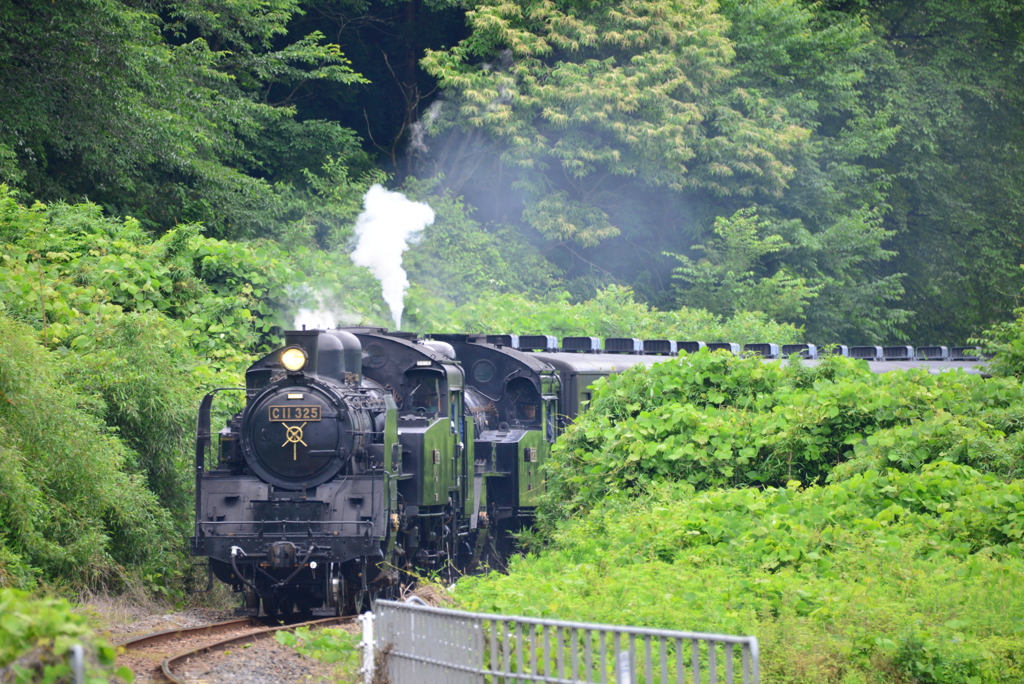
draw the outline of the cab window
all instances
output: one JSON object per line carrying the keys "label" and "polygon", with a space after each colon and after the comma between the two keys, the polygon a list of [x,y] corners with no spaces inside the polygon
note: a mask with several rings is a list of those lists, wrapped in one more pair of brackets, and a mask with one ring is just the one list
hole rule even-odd
{"label": "cab window", "polygon": [[441,389],[440,379],[436,373],[419,371],[407,373],[406,383],[408,388],[409,403],[405,408],[416,414],[432,417],[446,415],[446,398]]}
{"label": "cab window", "polygon": [[533,383],[528,380],[520,378],[510,382],[508,388],[509,422],[524,427],[540,427],[542,419],[541,400],[539,393]]}
{"label": "cab window", "polygon": [[558,399],[551,399],[544,402],[545,418],[545,422],[546,426],[545,430],[547,441],[553,443],[555,442],[560,432],[558,408]]}

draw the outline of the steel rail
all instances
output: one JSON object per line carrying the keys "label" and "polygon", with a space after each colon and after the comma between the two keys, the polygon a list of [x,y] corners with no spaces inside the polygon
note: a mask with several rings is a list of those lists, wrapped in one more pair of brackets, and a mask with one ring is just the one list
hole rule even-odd
{"label": "steel rail", "polygon": [[344,624],[355,620],[355,615],[345,617],[334,617],[293,624],[270,627],[225,639],[181,652],[164,659],[161,664],[161,671],[166,680],[175,684],[186,684],[185,679],[180,679],[173,674],[172,668],[186,659],[218,651],[239,643],[249,643],[272,637],[278,631],[290,631],[302,627],[326,627],[335,624]]}
{"label": "steel rail", "polygon": [[266,628],[265,622],[253,617],[236,619],[189,628],[179,628],[162,631],[115,643],[114,647],[123,647],[128,651],[148,645],[171,641],[188,636],[208,634],[213,635],[250,626],[254,628]]}

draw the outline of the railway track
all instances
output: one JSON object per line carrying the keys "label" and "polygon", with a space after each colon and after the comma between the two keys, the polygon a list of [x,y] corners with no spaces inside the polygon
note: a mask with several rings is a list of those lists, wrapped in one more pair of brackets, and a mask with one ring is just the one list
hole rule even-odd
{"label": "railway track", "polygon": [[269,626],[265,621],[254,618],[237,619],[193,628],[173,629],[146,635],[116,644],[127,651],[118,658],[118,664],[128,666],[136,675],[135,684],[153,684],[169,682],[176,684],[203,681],[209,684],[217,684],[209,679],[198,679],[186,672],[184,666],[189,665],[188,670],[196,670],[203,659],[213,654],[227,651],[233,647],[246,648],[254,643],[271,639],[277,631],[288,631],[303,627],[329,627],[353,622],[355,617],[334,617],[292,624]]}

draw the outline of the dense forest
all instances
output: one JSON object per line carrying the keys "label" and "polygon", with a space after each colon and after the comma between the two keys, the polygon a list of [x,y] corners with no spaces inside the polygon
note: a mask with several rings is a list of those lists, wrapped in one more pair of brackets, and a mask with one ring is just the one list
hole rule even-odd
{"label": "dense forest", "polygon": [[[464,304],[491,292],[586,301],[611,284],[631,288],[638,300],[661,310],[700,308],[722,316],[749,310],[802,327],[812,341],[959,343],[1010,315],[1021,287],[1022,55],[1023,6],[1015,1],[773,1],[498,2],[318,0],[71,0],[17,0],[0,7],[0,175],[21,202],[94,202],[110,217],[132,216],[155,239],[186,224],[198,224],[204,236],[235,242],[271,240],[290,254],[307,249],[333,258],[332,279],[360,280],[346,257],[363,192],[378,181],[431,203],[441,217],[410,253],[410,324],[430,325],[439,306]],[[361,288],[328,291],[333,306],[350,318],[374,318],[380,303]],[[318,275],[299,265],[307,284]]]}
{"label": "dense forest", "polygon": [[[534,549],[505,575],[465,581],[458,599],[464,606],[669,626],[757,632],[767,643],[769,681],[1014,681],[1019,675],[1023,439],[1024,310],[1017,310],[1024,274],[1024,0],[118,0],[7,0],[0,7],[0,611],[14,615],[0,635],[0,670],[29,645],[91,632],[67,605],[7,589],[63,594],[134,587],[180,602],[201,580],[185,550],[191,512],[190,445],[198,400],[209,388],[237,385],[246,366],[298,320],[394,326],[378,280],[352,258],[369,189],[378,184],[429,206],[434,216],[402,255],[409,282],[402,327],[423,332],[479,331],[762,342],[961,344],[980,337],[996,355],[991,383],[958,375],[878,377],[838,359],[815,370],[705,355],[612,379],[598,387],[593,410],[558,442]],[[113,652],[97,640],[100,669],[112,667]],[[762,518],[784,522],[766,533]]]}

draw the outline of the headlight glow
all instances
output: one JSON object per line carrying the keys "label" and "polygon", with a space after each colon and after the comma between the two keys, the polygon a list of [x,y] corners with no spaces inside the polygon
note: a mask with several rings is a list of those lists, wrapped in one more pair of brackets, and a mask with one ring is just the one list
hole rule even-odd
{"label": "headlight glow", "polygon": [[302,370],[306,364],[307,360],[306,353],[301,349],[296,347],[292,347],[285,350],[281,353],[280,360],[283,366],[289,371],[293,372]]}

